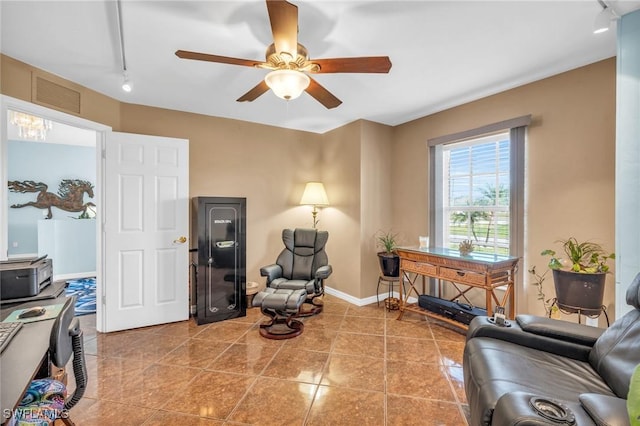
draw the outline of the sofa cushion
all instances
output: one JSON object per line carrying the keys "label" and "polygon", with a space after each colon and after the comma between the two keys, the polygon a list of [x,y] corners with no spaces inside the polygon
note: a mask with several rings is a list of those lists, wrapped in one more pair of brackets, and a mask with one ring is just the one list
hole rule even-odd
{"label": "sofa cushion", "polygon": [[500,340],[482,337],[476,337],[468,341],[464,349],[465,377],[465,390],[472,413],[481,413],[481,424],[490,424],[493,410],[499,398],[506,393],[520,391],[555,399],[578,402],[581,393],[595,393],[616,396],[588,362],[567,358]]}

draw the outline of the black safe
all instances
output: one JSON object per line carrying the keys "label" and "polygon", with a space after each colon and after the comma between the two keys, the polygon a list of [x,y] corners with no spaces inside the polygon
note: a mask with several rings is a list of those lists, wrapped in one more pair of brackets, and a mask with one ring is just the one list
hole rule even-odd
{"label": "black safe", "polygon": [[193,230],[197,232],[198,245],[195,280],[196,317],[198,325],[246,316],[246,198],[230,197],[194,197],[193,202]]}

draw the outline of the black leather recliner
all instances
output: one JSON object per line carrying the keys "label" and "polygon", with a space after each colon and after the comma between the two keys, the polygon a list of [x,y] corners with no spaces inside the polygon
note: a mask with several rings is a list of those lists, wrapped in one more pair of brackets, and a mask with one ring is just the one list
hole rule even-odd
{"label": "black leather recliner", "polygon": [[274,264],[260,268],[261,276],[266,276],[266,286],[276,289],[285,289],[294,290],[305,289],[307,293],[306,303],[312,304],[312,309],[300,312],[299,316],[311,315],[321,313],[323,304],[317,299],[324,294],[324,280],[332,274],[332,268],[328,263],[328,259],[325,248],[328,238],[328,232],[314,229],[284,229],[282,233],[282,239],[285,246]]}
{"label": "black leather recliner", "polygon": [[636,365],[640,364],[640,273],[626,292],[626,302],[635,308],[616,321],[606,330],[579,324],[528,315],[518,315],[508,328],[492,324],[487,317],[477,317],[470,323],[463,359],[465,390],[471,413],[471,425],[567,425],[572,424],[581,425],[629,425],[629,420],[626,408],[626,401],[631,376]]}

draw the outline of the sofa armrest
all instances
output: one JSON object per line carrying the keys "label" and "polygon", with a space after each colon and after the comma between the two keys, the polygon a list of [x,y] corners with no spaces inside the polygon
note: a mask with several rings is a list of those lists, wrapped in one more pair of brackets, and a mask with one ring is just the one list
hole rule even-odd
{"label": "sofa armrest", "polygon": [[275,264],[264,266],[264,267],[260,268],[260,272],[261,276],[267,277],[267,285],[273,281],[274,279],[282,277],[282,266]]}
{"label": "sofa armrest", "polygon": [[604,330],[599,328],[570,322],[543,317],[530,315],[517,315],[516,320],[519,325],[524,331],[535,334],[552,338],[559,339],[587,346],[593,346]]}
{"label": "sofa armrest", "polygon": [[541,398],[556,404],[561,404],[564,410],[569,410],[568,417],[573,416],[574,422],[573,424],[581,426],[594,425],[595,423],[578,402],[560,401],[546,398],[542,395],[536,395],[525,392],[517,391],[505,394],[499,398],[497,402],[489,423],[492,426],[543,426],[556,425],[560,426],[569,424],[565,422],[554,422],[544,417],[535,410],[532,405],[532,398]]}
{"label": "sofa armrest", "polygon": [[331,274],[332,273],[332,269],[331,265],[325,265],[320,267],[316,270],[315,277],[315,278],[320,279],[324,279],[328,278]]}
{"label": "sofa armrest", "polygon": [[597,425],[608,426],[621,426],[630,425],[630,422],[625,399],[600,394],[590,393],[579,395],[580,404],[581,402],[583,409],[587,412]]}
{"label": "sofa armrest", "polygon": [[509,320],[510,327],[498,326],[489,321],[487,316],[478,316],[470,322],[466,338],[467,341],[476,337],[485,337],[492,338],[566,357],[578,360],[587,361],[592,347],[591,345],[585,345],[524,331],[517,321]]}

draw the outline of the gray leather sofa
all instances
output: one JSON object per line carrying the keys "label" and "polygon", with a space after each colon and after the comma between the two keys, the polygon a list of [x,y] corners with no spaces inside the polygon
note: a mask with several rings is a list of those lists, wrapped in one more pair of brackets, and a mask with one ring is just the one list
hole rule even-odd
{"label": "gray leather sofa", "polygon": [[476,317],[470,324],[463,359],[465,390],[471,413],[471,425],[584,425],[629,425],[626,403],[630,379],[636,365],[640,364],[640,273],[626,292],[626,300],[634,309],[616,321],[606,330],[568,322],[527,315],[518,315],[508,328],[492,324],[487,317]]}

